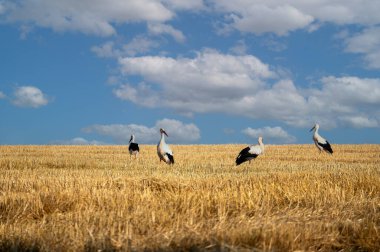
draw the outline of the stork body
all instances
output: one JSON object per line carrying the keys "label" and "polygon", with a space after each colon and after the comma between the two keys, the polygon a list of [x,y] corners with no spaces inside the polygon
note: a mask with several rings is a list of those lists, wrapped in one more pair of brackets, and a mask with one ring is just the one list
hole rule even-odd
{"label": "stork body", "polygon": [[330,144],[327,140],[320,136],[318,132],[319,128],[319,124],[315,124],[313,128],[310,131],[314,130],[313,139],[314,142],[316,146],[319,150],[320,152],[324,151],[330,154],[333,154],[333,152],[332,148]]}
{"label": "stork body", "polygon": [[160,129],[161,137],[161,138],[157,146],[157,153],[159,157],[161,163],[161,161],[163,161],[168,164],[174,164],[174,158],[173,153],[169,146],[169,145],[166,144],[165,139],[165,135],[168,136],[164,129]]}
{"label": "stork body", "polygon": [[240,151],[240,152],[236,159],[236,165],[239,165],[244,162],[249,161],[249,162],[254,159],[258,157],[260,155],[264,153],[264,145],[262,139],[262,137],[259,137],[258,140],[259,145],[252,145],[247,147]]}
{"label": "stork body", "polygon": [[135,137],[132,133],[129,143],[129,149],[128,147],[130,155],[130,156],[135,155],[133,156],[137,157],[139,153],[139,147],[138,143],[135,142]]}

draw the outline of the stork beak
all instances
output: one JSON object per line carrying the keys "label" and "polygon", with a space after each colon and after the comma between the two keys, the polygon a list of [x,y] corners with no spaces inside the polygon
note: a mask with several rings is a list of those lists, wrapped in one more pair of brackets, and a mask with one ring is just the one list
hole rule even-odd
{"label": "stork beak", "polygon": [[167,133],[165,133],[167,132],[163,130],[163,133],[168,137]]}
{"label": "stork beak", "polygon": [[313,131],[315,129],[315,125],[313,128],[311,128],[309,132]]}

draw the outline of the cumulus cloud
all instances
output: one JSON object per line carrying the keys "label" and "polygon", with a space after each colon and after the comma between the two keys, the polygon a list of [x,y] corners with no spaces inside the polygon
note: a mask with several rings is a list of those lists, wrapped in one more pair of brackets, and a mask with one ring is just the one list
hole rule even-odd
{"label": "cumulus cloud", "polygon": [[221,54],[215,51],[205,51],[197,54],[195,58],[190,58],[146,57],[122,58],[120,62],[124,75],[140,75],[146,81],[137,85],[127,84],[118,87],[114,92],[117,97],[148,107],[169,107],[181,112],[198,112],[202,113],[209,112],[226,112],[234,114],[239,113],[248,117],[265,116],[269,113],[288,115],[294,114],[294,108],[284,114],[284,104],[289,103],[298,108],[304,105],[303,97],[298,94],[296,89],[291,81],[282,81],[276,84],[270,89],[266,88],[265,81],[275,78],[276,74],[268,66],[252,55],[238,56]]}
{"label": "cumulus cloud", "polygon": [[[355,109],[355,107],[360,107],[361,105],[376,106],[380,105],[380,79],[370,78],[361,78],[348,76],[339,78],[332,76],[322,78],[323,88],[323,95],[329,94],[331,96],[324,99],[329,99],[332,103],[347,105],[346,106],[341,109],[351,111]],[[319,99],[323,99],[320,96]]]}
{"label": "cumulus cloud", "polygon": [[380,23],[380,18],[377,11],[380,7],[380,3],[376,1],[367,1],[364,5],[363,2],[352,0],[347,1],[333,0],[327,2],[323,0],[311,1],[285,1],[277,0],[264,2],[256,0],[252,1],[242,0],[235,1],[221,0],[212,0],[214,10],[227,14],[226,23],[231,27],[240,31],[258,34],[265,33],[274,33],[280,36],[299,29],[305,29],[311,32],[319,28],[320,24],[328,22],[338,25],[342,25],[357,24],[365,26],[375,25]]}
{"label": "cumulus cloud", "polygon": [[[151,88],[151,86],[147,85],[144,83],[140,83],[136,86],[134,86],[129,84],[125,84],[120,86],[114,90],[114,94],[119,98],[123,100],[127,100],[132,102],[143,106],[152,108],[157,106],[160,104],[161,100],[161,94],[158,93]],[[163,103],[162,106],[166,106]]]}
{"label": "cumulus cloud", "polygon": [[197,54],[196,58],[180,58],[176,59],[167,57],[152,56],[140,57],[127,57],[119,60],[124,75],[138,75],[143,77],[144,82],[137,85],[128,84],[121,86],[114,91],[117,97],[150,107],[158,106],[174,108],[177,112],[202,112],[219,111],[222,104],[224,109],[234,111],[239,104],[246,102],[241,100],[246,94],[260,90],[264,86],[263,79],[268,78],[272,78],[276,75],[270,70],[268,66],[255,57],[250,55],[242,56],[224,55],[214,51],[206,51]]}
{"label": "cumulus cloud", "polygon": [[[231,14],[231,17],[233,21],[233,27],[241,31],[246,32],[250,32],[258,34],[272,32],[278,35],[286,35],[288,32],[302,28],[303,28],[311,24],[314,19],[313,17],[309,15],[302,12],[293,6],[287,5],[280,6],[282,5],[272,7],[263,5],[257,5],[247,9],[242,10],[241,15]],[[274,20],[273,17],[277,17]]]}
{"label": "cumulus cloud", "polygon": [[104,1],[102,0],[80,0],[82,1],[72,0],[63,1],[57,0],[43,0],[39,1],[29,0],[23,0],[15,3],[5,3],[5,7],[8,10],[6,20],[10,22],[27,22],[42,27],[50,28],[56,31],[75,31],[102,36],[109,36],[117,33],[114,24],[123,23],[145,21],[162,22],[170,20],[175,14],[160,1],[156,0],[129,0],[131,1],[117,0]]}
{"label": "cumulus cloud", "polygon": [[328,127],[336,127],[340,122],[344,124],[356,127],[373,127],[378,124],[380,118],[380,114],[377,109],[380,105],[380,79],[370,78],[360,78],[351,76],[343,77],[328,76],[321,79],[322,87],[321,89],[313,89],[308,97],[308,113],[314,117],[314,120],[323,120]]}
{"label": "cumulus cloud", "polygon": [[26,107],[37,108],[48,104],[49,101],[47,97],[39,88],[31,86],[21,86],[16,89],[13,95],[12,103],[17,106],[22,107]]}
{"label": "cumulus cloud", "polygon": [[370,118],[369,118],[365,116],[360,116],[360,115],[358,116],[354,116],[348,117],[350,116],[345,117],[341,117],[340,119],[342,122],[347,124],[348,126],[356,128],[364,128],[379,127],[379,124],[377,120]]}
{"label": "cumulus cloud", "polygon": [[299,29],[304,29],[310,32],[317,30],[324,22],[332,23],[340,26],[355,24],[370,27],[380,23],[380,16],[378,12],[380,5],[380,1],[361,1],[351,0],[343,1],[339,0],[291,1],[274,0],[270,1],[255,0],[251,1],[243,0],[232,1],[226,0],[212,0],[208,1],[198,0],[191,1],[183,0],[112,0],[108,1],[98,0],[83,0],[79,1],[73,0],[62,1],[56,0],[22,0],[18,1],[7,1],[0,3],[0,11],[8,22],[26,23],[41,27],[46,27],[58,31],[78,31],[83,33],[104,36],[116,35],[116,25],[133,22],[144,22],[160,24],[149,28],[161,34],[169,34],[179,41],[184,39],[183,33],[166,23],[170,22],[179,12],[190,11],[204,11],[222,14],[225,18],[223,27],[227,27],[244,32],[259,34],[266,33],[272,33],[282,36]]}
{"label": "cumulus cloud", "polygon": [[149,127],[144,125],[130,124],[126,125],[122,124],[98,125],[94,125],[84,128],[83,131],[89,133],[94,132],[98,134],[108,136],[112,138],[115,142],[120,143],[128,143],[131,134],[134,134],[137,142],[142,143],[147,143],[151,144],[159,141],[160,137],[159,129],[164,128],[169,135],[168,142],[175,143],[185,143],[194,142],[200,139],[200,131],[198,127],[194,124],[186,124],[180,121],[171,119],[163,119],[156,122],[156,123],[153,127]]}
{"label": "cumulus cloud", "polygon": [[129,83],[117,86],[114,90],[114,94],[119,98],[147,107],[159,107],[170,108],[182,114],[219,112],[257,119],[272,119],[282,121],[289,125],[300,127],[308,127],[317,121],[325,127],[332,128],[341,125],[346,125],[367,127],[377,125],[380,119],[380,115],[377,108],[380,104],[380,79],[370,78],[360,78],[352,76],[342,77],[329,76],[321,79],[319,88],[299,88],[289,78],[281,79],[281,74],[252,55],[238,56],[219,53],[207,50],[199,53],[193,58],[175,58],[154,56],[134,57],[126,57],[119,60],[122,73],[126,76],[139,76],[143,80],[137,84]]}
{"label": "cumulus cloud", "polygon": [[183,33],[179,30],[176,29],[170,25],[159,23],[151,23],[149,24],[148,25],[148,29],[151,34],[159,35],[163,34],[167,34],[171,36],[178,42],[184,42],[186,38],[185,37]]}
{"label": "cumulus cloud", "polygon": [[369,68],[380,69],[380,27],[371,27],[351,36],[346,36],[345,40],[346,46],[345,51],[352,53],[362,54],[366,63]]}
{"label": "cumulus cloud", "polygon": [[293,136],[288,133],[280,127],[266,127],[254,129],[249,127],[242,131],[244,134],[252,138],[256,139],[260,136],[264,137],[264,141],[269,141],[272,143],[293,143],[296,141],[296,137]]}

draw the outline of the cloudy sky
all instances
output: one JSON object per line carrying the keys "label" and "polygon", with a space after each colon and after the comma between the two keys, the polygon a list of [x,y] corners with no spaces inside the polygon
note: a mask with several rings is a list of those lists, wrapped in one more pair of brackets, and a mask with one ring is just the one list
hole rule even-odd
{"label": "cloudy sky", "polygon": [[163,126],[169,135],[168,142],[181,144],[234,143],[255,143],[259,135],[264,136],[264,142],[273,144],[312,143],[309,130],[317,121],[321,127],[319,132],[333,143],[380,143],[380,1],[332,0],[301,1],[205,0],[0,0],[0,144],[126,144],[132,132],[139,143],[156,143],[159,139],[158,129]]}

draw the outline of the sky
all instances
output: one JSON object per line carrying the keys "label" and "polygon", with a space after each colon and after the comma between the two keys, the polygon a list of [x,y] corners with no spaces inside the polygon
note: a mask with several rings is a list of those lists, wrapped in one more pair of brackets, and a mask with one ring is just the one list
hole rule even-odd
{"label": "sky", "polygon": [[135,134],[137,143],[154,144],[160,140],[159,128],[164,128],[168,134],[167,142],[174,144],[199,144],[256,143],[258,136],[263,136],[266,144],[289,144],[312,143],[312,132],[308,131],[317,122],[320,126],[320,133],[332,144],[347,144],[380,143],[380,11],[380,1],[364,0],[263,1],[254,0],[88,0],[0,0],[0,145],[34,144],[127,144],[131,134]]}

